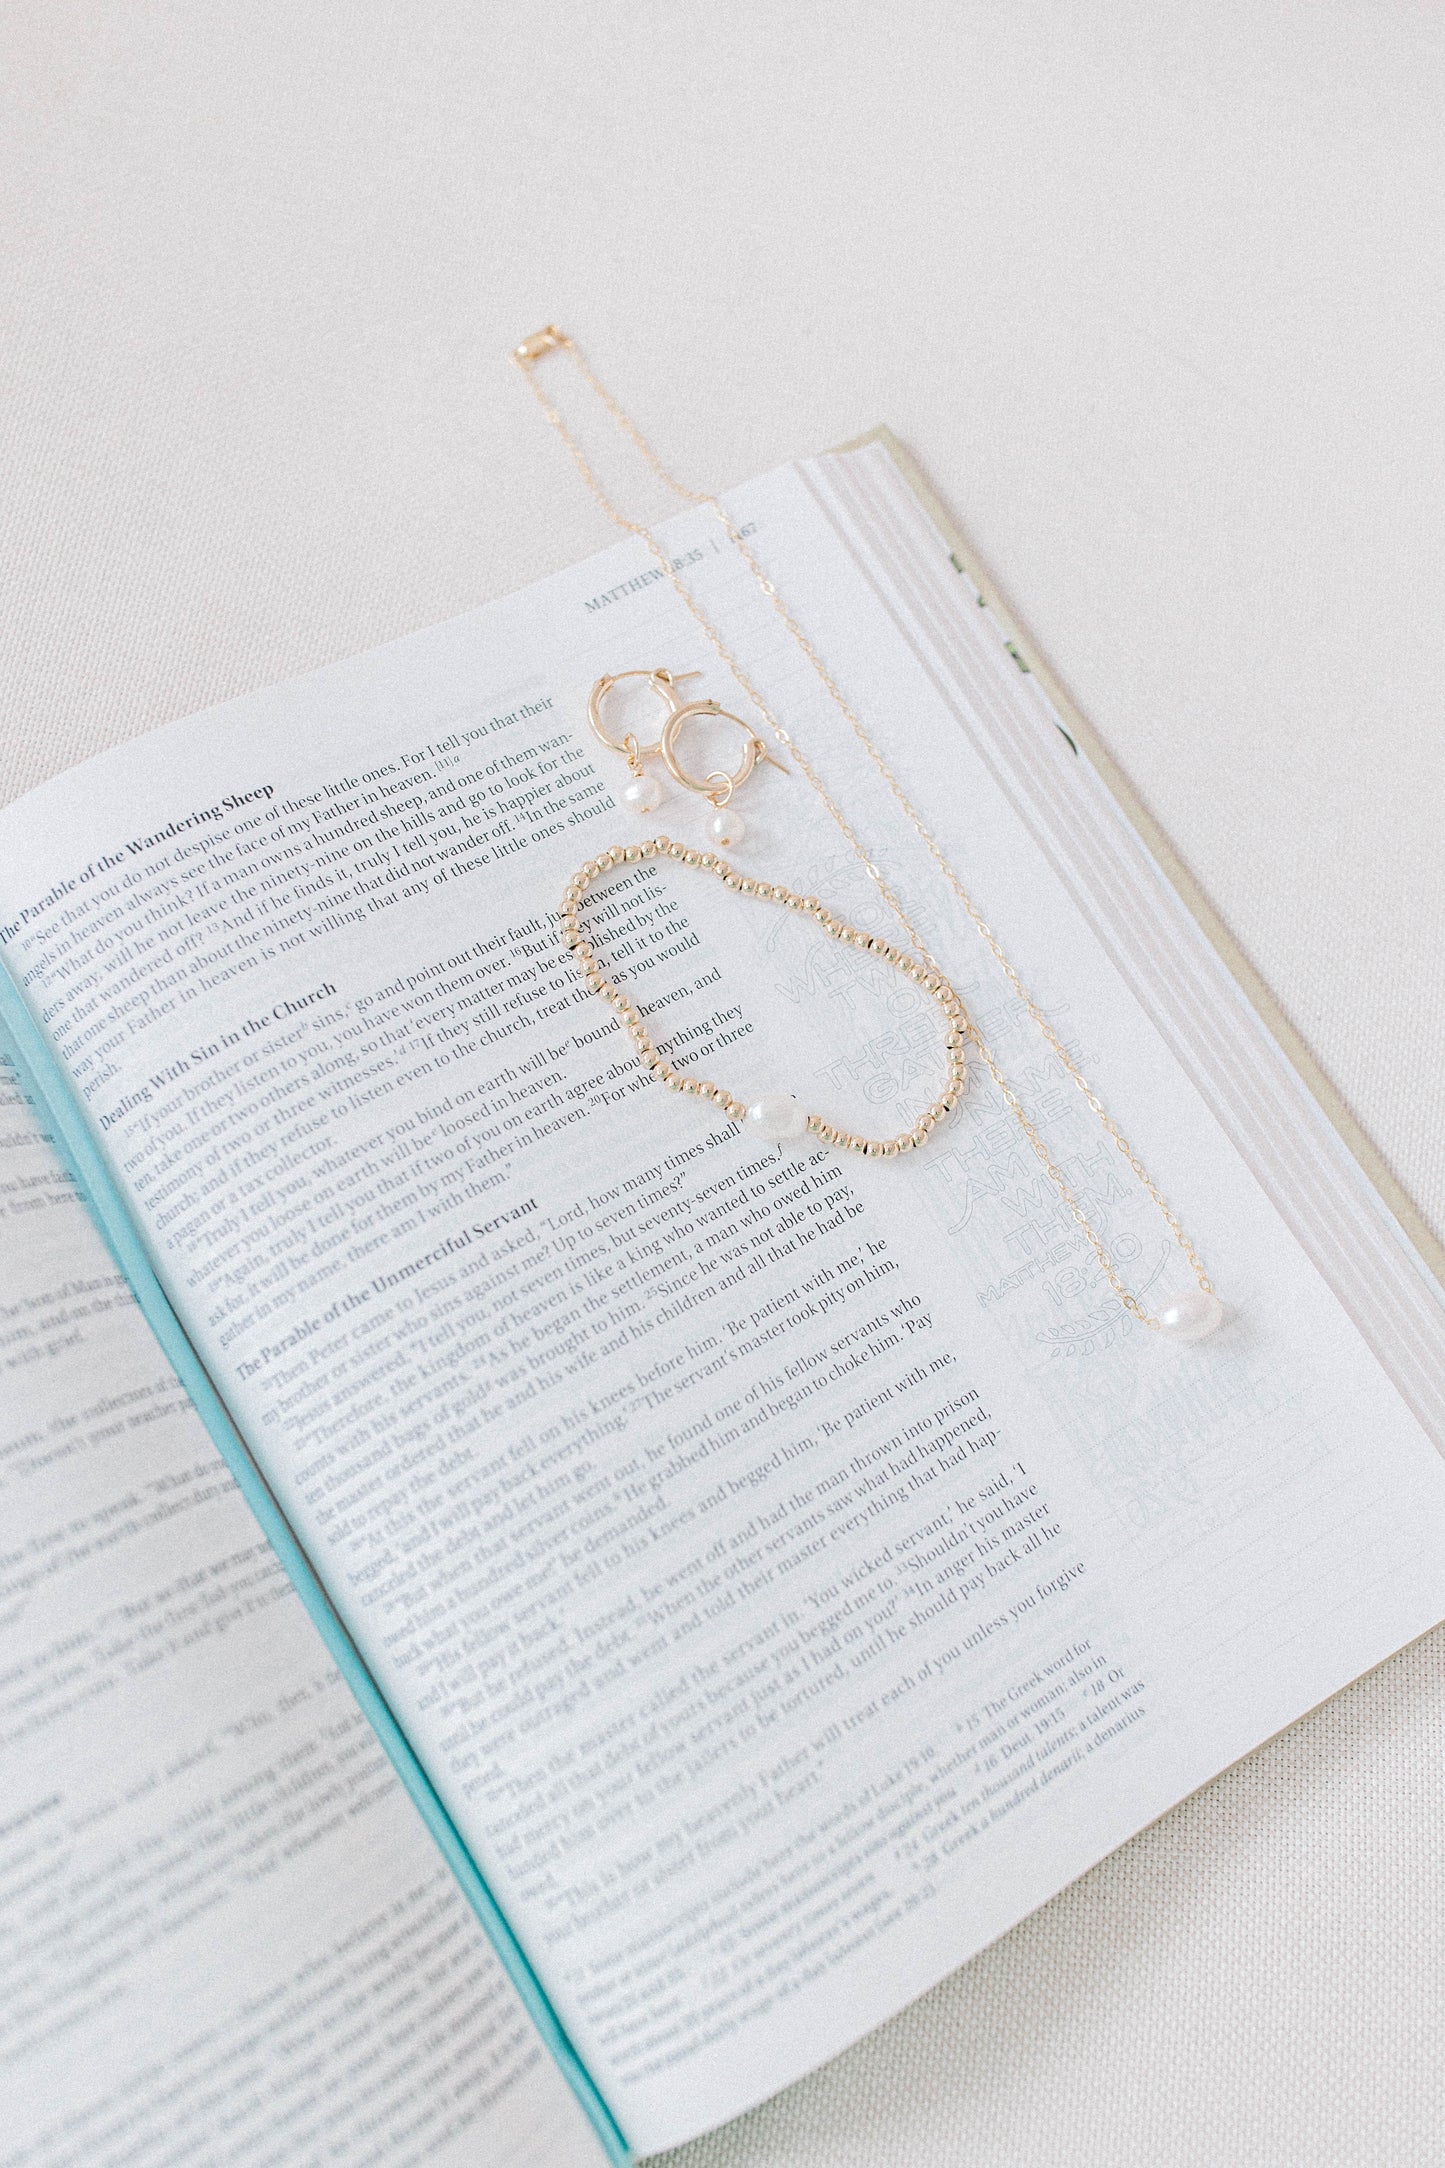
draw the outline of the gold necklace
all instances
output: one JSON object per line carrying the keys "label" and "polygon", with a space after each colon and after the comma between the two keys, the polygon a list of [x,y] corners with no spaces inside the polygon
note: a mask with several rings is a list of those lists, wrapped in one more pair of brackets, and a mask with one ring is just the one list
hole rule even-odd
{"label": "gold necklace", "polygon": [[1026,988],[987,921],[808,636],[798,624],[721,501],[678,482],[594,372],[576,341],[553,325],[519,343],[511,357],[599,506],[616,527],[644,541],[659,567],[731,675],[811,787],[903,931],[919,963],[947,985],[947,980],[895,893],[791,732],[781,723],[672,566],[669,555],[649,527],[628,517],[610,498],[565,420],[537,381],[536,364],[554,350],[568,353],[581,376],[660,482],[683,502],[711,512],[892,794],[1041,1035],[1157,1209],[1198,1284],[1152,1315],[1123,1280],[1116,1264],[971,1017],[965,1010],[962,1027],[1059,1197],[1089,1243],[1113,1293],[1131,1316],[1147,1327],[1185,1341],[1201,1340],[1222,1324],[1226,1311],[1196,1250],[1168,1202]]}

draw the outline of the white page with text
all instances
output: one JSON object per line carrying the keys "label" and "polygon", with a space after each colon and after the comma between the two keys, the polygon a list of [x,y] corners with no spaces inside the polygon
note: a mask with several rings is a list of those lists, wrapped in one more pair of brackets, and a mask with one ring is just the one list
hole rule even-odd
{"label": "white page with text", "polygon": [[0,1832],[0,2162],[7,2168],[259,2167],[278,2158],[461,2168],[484,2154],[498,2168],[589,2168],[603,2157],[487,1942],[181,1390],[28,1108],[0,1061],[0,1763],[5,1777]]}

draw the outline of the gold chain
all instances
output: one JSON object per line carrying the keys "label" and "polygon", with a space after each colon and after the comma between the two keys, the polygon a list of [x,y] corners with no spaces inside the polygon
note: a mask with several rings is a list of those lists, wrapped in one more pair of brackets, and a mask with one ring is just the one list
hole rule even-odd
{"label": "gold chain", "polygon": [[[711,511],[884,781],[1042,1036],[1158,1210],[1205,1296],[1216,1295],[1203,1263],[1168,1202],[1022,982],[1000,942],[804,630],[800,627],[720,500],[678,482],[594,372],[572,337],[551,326],[520,343],[511,356],[600,508],[622,530],[643,540],[666,578],[736,682],[817,795],[922,963],[930,970],[944,975],[888,882],[790,731],[781,723],[675,571],[668,554],[649,527],[628,517],[610,498],[558,408],[545,396],[534,366],[547,352],[566,350],[586,383],[662,485],[684,502]],[[1113,1292],[1130,1315],[1153,1330],[1161,1326],[1124,1282],[1114,1261],[972,1019],[966,1017],[966,1033],[1055,1190],[1088,1241]]]}

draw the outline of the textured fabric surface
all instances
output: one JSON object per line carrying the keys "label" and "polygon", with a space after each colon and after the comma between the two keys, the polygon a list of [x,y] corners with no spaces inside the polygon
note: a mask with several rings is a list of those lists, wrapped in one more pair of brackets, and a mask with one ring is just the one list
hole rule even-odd
{"label": "textured fabric surface", "polygon": [[[4,332],[0,794],[169,717],[429,622],[541,574],[609,538],[503,358],[513,340],[550,316],[566,322],[686,474],[725,483],[887,420],[914,447],[1050,656],[1416,1198],[1444,1224],[1445,612],[1444,286],[1438,272],[1445,16],[1405,0],[1119,0],[1115,3],[605,0],[549,10],[387,0],[14,0],[0,15]],[[1432,1637],[1174,1813],[893,2025],[778,2101],[676,2157],[690,2168],[1000,2168],[1433,2163],[1442,2158],[1445,1642]]]}

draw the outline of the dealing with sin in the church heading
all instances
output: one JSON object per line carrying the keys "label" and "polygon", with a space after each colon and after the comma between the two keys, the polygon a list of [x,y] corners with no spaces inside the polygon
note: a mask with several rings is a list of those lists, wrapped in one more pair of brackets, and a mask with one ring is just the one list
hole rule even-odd
{"label": "dealing with sin in the church heading", "polygon": [[[5,2168],[278,2162],[566,2164],[664,2148],[742,2111],[873,2028],[1206,1779],[1445,1616],[1445,1298],[1421,1251],[1171,875],[882,439],[766,476],[731,498],[761,557],[967,882],[1018,971],[1188,1230],[1231,1314],[1213,1338],[1178,1347],[1128,1316],[985,1074],[919,1151],[888,1160],[753,1136],[710,1103],[661,1089],[563,947],[555,913],[574,870],[605,847],[657,832],[702,845],[707,803],[675,791],[645,825],[615,802],[626,773],[588,731],[587,691],[600,674],[664,667],[740,705],[695,621],[634,541],[434,630],[159,730],[55,779],[0,816],[5,1013],[19,1081],[4,1116],[0,1309],[0,2160]],[[667,1058],[750,1099],[780,1089],[847,1127],[890,1134],[938,1092],[940,1015],[920,987],[793,912],[655,859],[598,882],[588,901],[597,947]],[[1190,1283],[1178,1249],[717,526],[701,510],[664,530],[685,576],[849,813],[1146,1307]],[[887,934],[873,885],[799,775],[766,765],[749,781],[739,866]]]}

